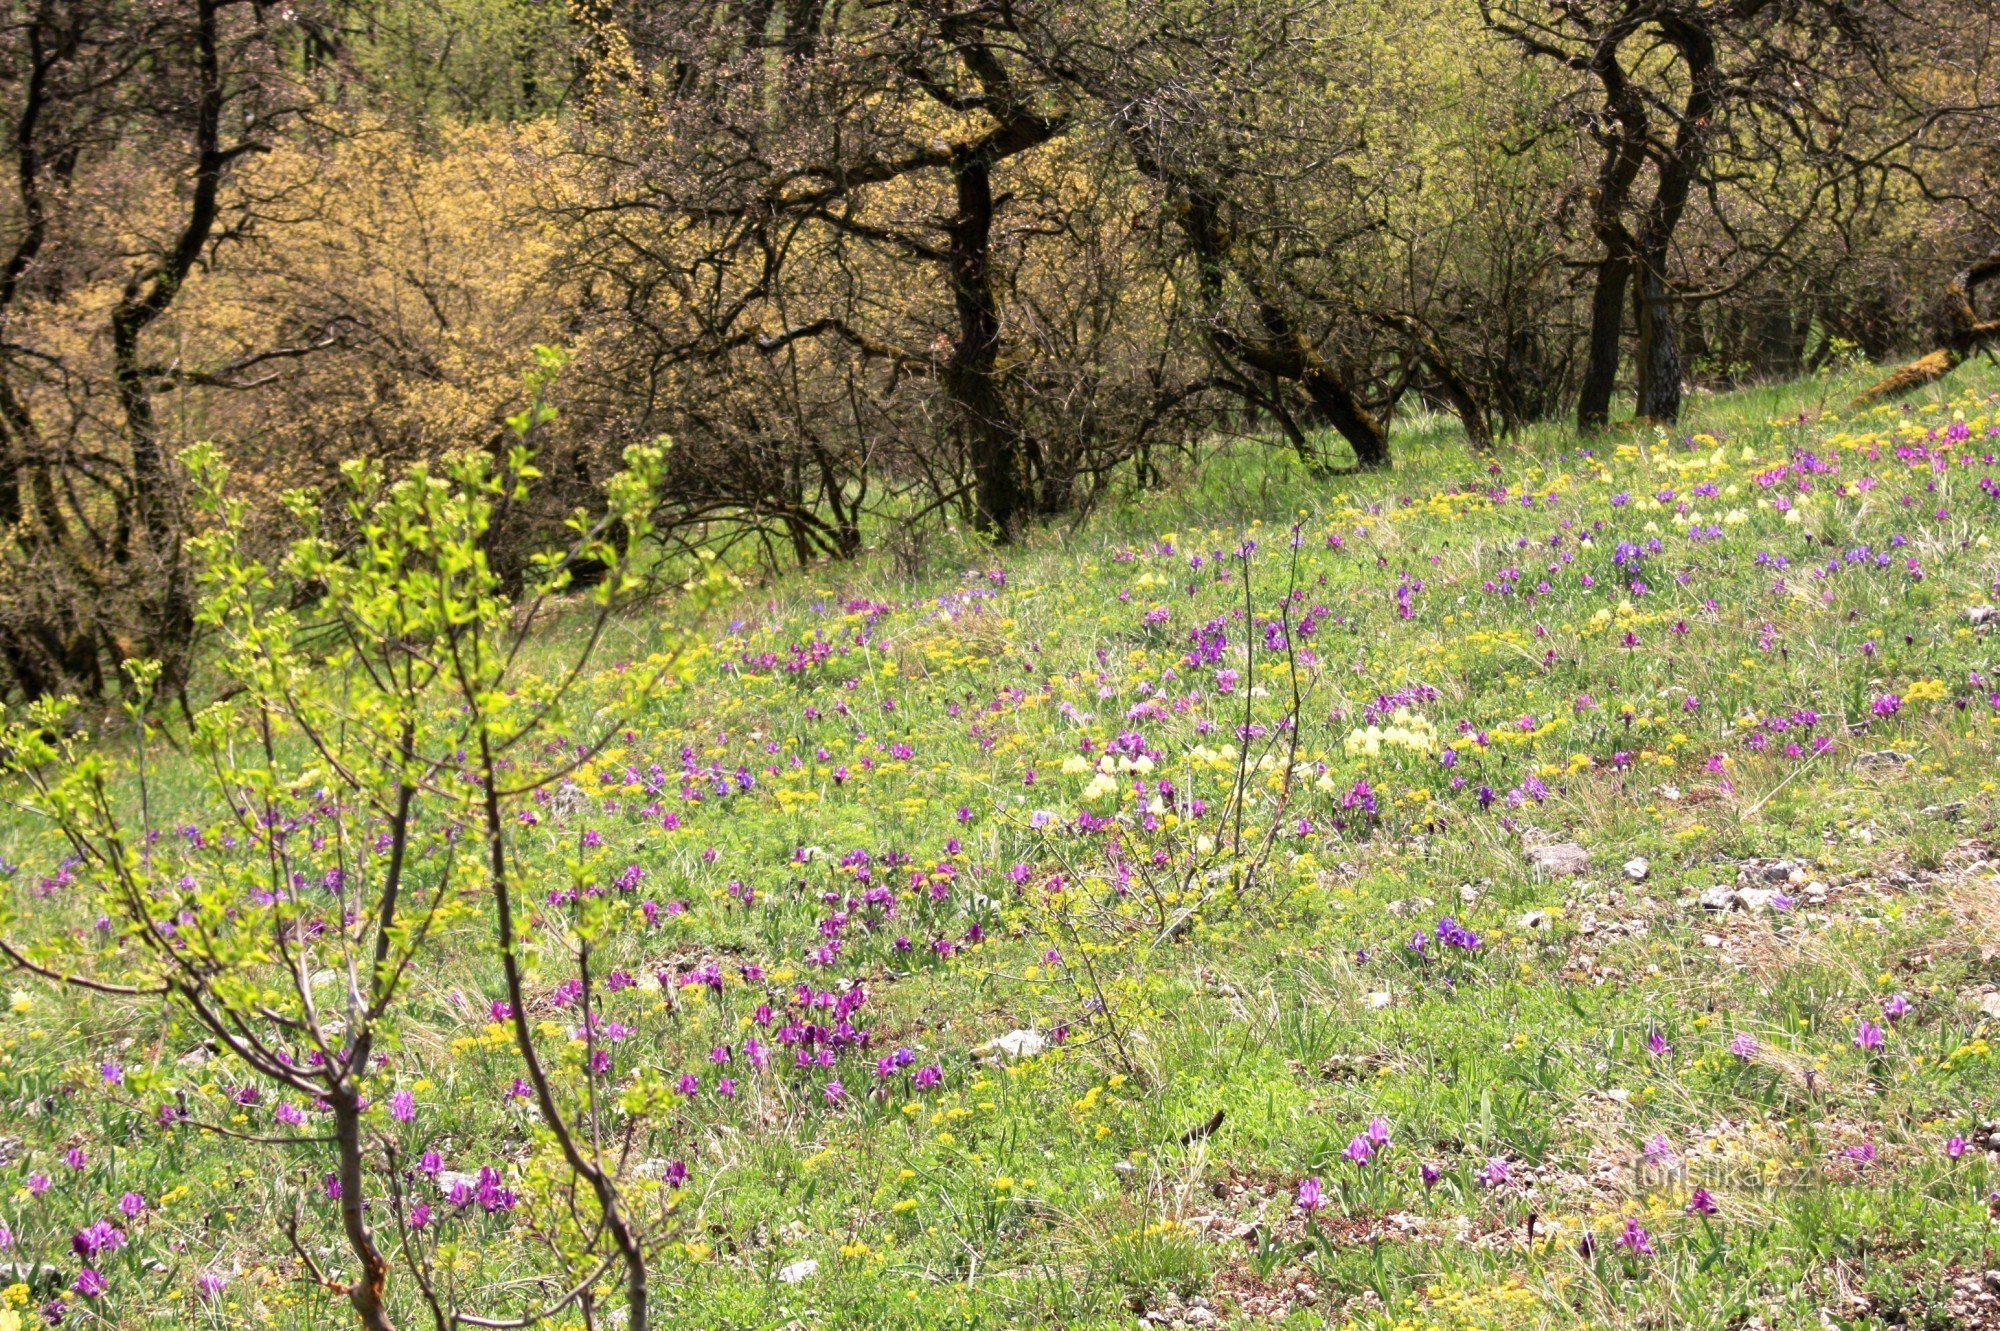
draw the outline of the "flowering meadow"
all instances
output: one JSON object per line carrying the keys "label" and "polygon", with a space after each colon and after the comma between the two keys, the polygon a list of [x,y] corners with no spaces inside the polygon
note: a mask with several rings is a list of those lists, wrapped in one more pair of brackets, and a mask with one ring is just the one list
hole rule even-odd
{"label": "flowering meadow", "polygon": [[418,528],[464,517],[413,499],[393,594],[324,551],[299,564],[344,605],[345,637],[275,647],[260,598],[279,577],[211,548],[206,595],[246,682],[189,726],[16,718],[0,924],[0,1331],[36,1326],[386,1326],[971,1327],[1193,1325],[1836,1327],[2000,1324],[2000,860],[2000,384],[1970,371],[1931,397],[1850,415],[1814,384],[1702,402],[1687,431],[1536,440],[1480,455],[1445,437],[1412,440],[1394,472],[1315,480],[1244,450],[1073,529],[723,589],[684,611],[560,612],[502,660],[463,630],[507,615],[416,587],[451,572]]}

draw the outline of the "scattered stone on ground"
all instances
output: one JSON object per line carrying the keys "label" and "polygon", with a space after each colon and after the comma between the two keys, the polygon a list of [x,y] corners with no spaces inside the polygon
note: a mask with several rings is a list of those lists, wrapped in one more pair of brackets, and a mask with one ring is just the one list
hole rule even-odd
{"label": "scattered stone on ground", "polygon": [[1017,1029],[996,1037],[972,1050],[974,1056],[990,1059],[999,1058],[1011,1061],[1038,1056],[1048,1048],[1047,1037],[1035,1029]]}
{"label": "scattered stone on ground", "polygon": [[1573,842],[1564,842],[1530,848],[1528,858],[1539,871],[1556,876],[1573,876],[1586,872],[1590,865],[1590,854],[1584,847]]}

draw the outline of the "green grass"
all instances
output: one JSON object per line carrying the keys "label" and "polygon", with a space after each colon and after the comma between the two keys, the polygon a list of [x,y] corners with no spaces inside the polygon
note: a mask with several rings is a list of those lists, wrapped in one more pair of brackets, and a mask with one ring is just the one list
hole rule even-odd
{"label": "green grass", "polygon": [[[914,560],[875,555],[750,588],[705,624],[684,685],[650,703],[520,841],[533,891],[642,866],[640,897],[685,911],[626,915],[604,961],[644,979],[604,1001],[633,1030],[614,1073],[696,1074],[703,1088],[639,1130],[629,1160],[684,1160],[687,1185],[646,1193],[659,1319],[696,1327],[1129,1327],[1139,1311],[1285,1326],[1960,1326],[1964,1280],[1993,1264],[1995,1164],[1945,1145],[2000,1112],[1986,996],[2000,989],[2000,888],[1992,858],[2000,630],[1974,628],[1965,611],[2000,600],[2000,496],[1984,493],[2000,379],[1969,369],[1924,400],[1841,421],[1851,381],[1819,380],[1694,399],[1685,429],[1578,440],[1552,425],[1481,458],[1437,420],[1405,428],[1394,472],[1314,480],[1281,449],[1221,448],[1174,483],[1000,552],[941,534]],[[14,975],[0,1025],[0,1219],[13,1235],[0,1283],[25,1322],[59,1296],[73,1324],[318,1327],[352,1318],[339,1299],[301,1280],[282,1228],[296,1207],[306,1248],[338,1267],[338,1237],[314,1148],[261,1148],[154,1123],[164,1095],[241,1130],[269,1128],[276,1093],[232,1101],[244,1082],[167,1013]],[[380,1088],[414,1091],[416,1119],[380,1131],[459,1170],[495,1166],[524,1200],[510,1212],[437,1204],[436,1255],[473,1311],[504,1305],[557,1265],[544,1247],[547,1161],[485,1010],[500,989],[476,919],[455,926],[399,1025]],[[863,987],[869,1044],[826,1069],[744,1066],[755,1010],[800,984]],[[47,830],[18,817],[2,833],[11,932],[115,958]],[[99,1298],[78,1297],[70,1235],[142,1193]],[[1418,747],[1348,745],[1371,701],[1403,692]],[[193,774],[166,762],[151,794],[177,821],[215,826]],[[1738,882],[1788,890],[1790,908],[1710,913],[1699,895]],[[1156,757],[1090,797],[1091,765],[1127,730]],[[872,1097],[874,1059],[903,1046],[944,1083],[919,1091],[901,1070]],[[1068,1036],[1015,1062],[974,1052],[1010,1029]],[[1540,874],[1526,852],[1559,841],[1588,849],[1581,875]],[[659,623],[615,625],[604,666],[653,650]],[[1264,648],[1264,627],[1291,586],[1294,660]],[[831,896],[848,916],[837,960],[815,965]],[[1297,781],[1280,794],[1294,674],[1299,691]],[[1221,619],[1219,659],[1189,666],[1190,633]],[[1343,1154],[1378,1116],[1391,1139],[1366,1165]],[[735,1049],[736,1096],[716,1095],[713,1045]],[[391,1284],[399,1326],[429,1324],[404,1278]],[[104,1084],[105,1061],[152,1073],[145,1093]],[[1274,766],[1228,757],[1246,718]],[[553,670],[574,636],[558,625],[534,648]],[[729,977],[717,992],[675,982],[714,961]],[[1447,914],[1480,936],[1470,951],[1438,940]],[[1250,791],[1240,849],[1227,797],[1241,779]],[[817,635],[832,654],[795,670],[783,664]],[[1758,721],[1817,712],[1757,746]],[[1162,775],[1181,817],[1145,814]],[[1800,882],[1765,884],[1762,864],[1795,860]],[[1855,1046],[1863,1019],[1888,1028],[1881,1050]],[[1635,574],[1613,552],[1658,538]],[[1629,1220],[1649,1233],[1650,1254],[1619,1245]],[[165,843],[195,869],[228,857]],[[1777,472],[1810,452],[1835,470]],[[1326,1204],[1294,1204],[1315,1177]],[[1939,443],[1960,412],[1970,438]]]}

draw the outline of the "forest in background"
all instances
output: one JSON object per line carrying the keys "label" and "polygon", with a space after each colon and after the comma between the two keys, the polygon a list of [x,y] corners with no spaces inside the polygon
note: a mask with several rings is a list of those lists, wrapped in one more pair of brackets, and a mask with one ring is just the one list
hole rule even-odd
{"label": "forest in background", "polygon": [[497,510],[485,553],[510,586],[572,511],[604,512],[601,488],[630,444],[672,439],[649,537],[663,557],[700,547],[804,564],[953,522],[1008,540],[1027,525],[1170,479],[1204,442],[1241,432],[1293,449],[1313,469],[1388,466],[1398,416],[1449,412],[1479,448],[1541,419],[1672,428],[1688,394],[1865,361],[1913,361],[1870,391],[1885,399],[1947,375],[1995,332],[1978,293],[2000,267],[2000,7],[1957,0],[750,0],[554,3],[546,0],[6,0],[0,27],[0,559],[0,682],[12,697],[118,692],[123,660],[155,659],[178,690],[198,653],[184,448],[212,440],[252,512],[280,519],[285,491],[332,488],[350,458],[398,469],[474,450],[504,455],[533,371],[546,394],[533,502]]}

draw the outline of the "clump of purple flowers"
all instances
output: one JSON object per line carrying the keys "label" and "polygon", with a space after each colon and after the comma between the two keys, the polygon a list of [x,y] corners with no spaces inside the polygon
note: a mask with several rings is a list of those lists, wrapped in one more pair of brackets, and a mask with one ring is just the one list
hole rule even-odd
{"label": "clump of purple flowers", "polygon": [[[1460,924],[1453,916],[1448,915],[1441,918],[1434,931],[1436,941],[1442,946],[1459,950],[1469,954],[1479,951],[1483,945],[1478,934]],[[1421,953],[1425,952],[1429,941],[1423,933],[1417,933],[1408,946],[1411,951]]]}
{"label": "clump of purple flowers", "polygon": [[1622,1231],[1615,1241],[1617,1245],[1624,1248],[1634,1256],[1652,1256],[1655,1252],[1652,1237],[1636,1218],[1627,1218]]}
{"label": "clump of purple flowers", "polygon": [[1370,784],[1364,779],[1358,779],[1342,798],[1342,809],[1350,811],[1358,810],[1365,816],[1377,816],[1379,811],[1377,798]]}
{"label": "clump of purple flowers", "polygon": [[127,1239],[125,1232],[108,1221],[100,1219],[72,1236],[71,1245],[77,1256],[88,1261],[107,1251],[112,1251],[125,1246]]}

